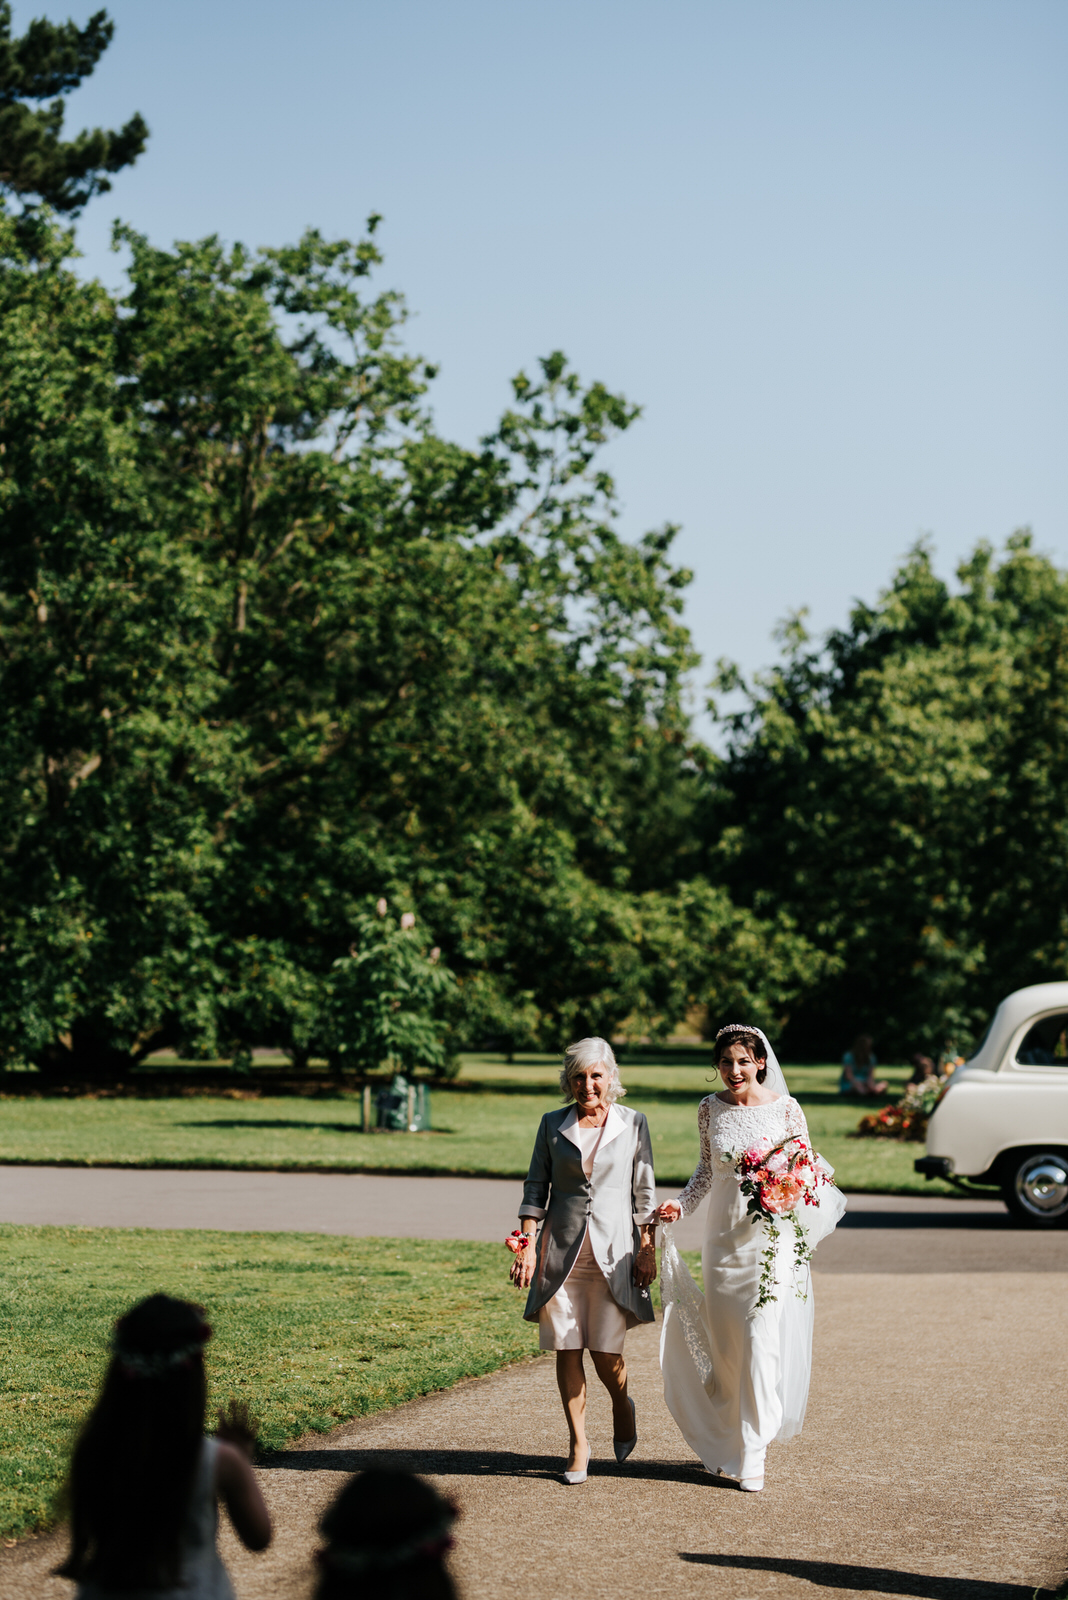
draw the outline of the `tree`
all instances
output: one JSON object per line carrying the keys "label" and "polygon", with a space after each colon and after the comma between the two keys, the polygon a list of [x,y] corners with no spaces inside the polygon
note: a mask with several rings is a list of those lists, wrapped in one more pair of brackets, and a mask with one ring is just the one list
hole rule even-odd
{"label": "tree", "polygon": [[354,918],[356,937],[348,955],[335,961],[330,981],[329,1058],[339,1066],[354,1065],[367,1071],[387,1061],[408,1072],[420,1067],[440,1075],[449,1066],[442,1022],[442,1002],[454,985],[453,975],[440,963],[440,948],[426,949],[416,930],[415,913],[403,913],[398,921],[388,916],[387,901],[380,897],[373,914],[366,912]]}
{"label": "tree", "polygon": [[[208,635],[194,570],[156,522],[116,371],[117,307],[98,284],[80,284],[64,263],[70,238],[45,227],[28,253],[12,220],[1,219],[4,264],[0,277],[0,517],[0,685],[5,711],[0,757],[3,830],[4,963],[1,969],[4,1042],[46,1065],[72,1064],[82,1070],[105,1071],[146,1053],[155,1037],[184,1032],[207,1043],[215,1036],[210,988],[225,979],[206,905],[221,868],[212,833],[241,754],[235,739],[209,724],[212,682],[206,654]],[[183,791],[167,781],[191,739],[198,751],[197,782]]]}
{"label": "tree", "polygon": [[958,593],[935,576],[928,547],[918,545],[876,606],[857,605],[847,627],[814,648],[795,626],[783,665],[750,689],[746,708],[726,720],[731,746],[708,827],[711,871],[717,861],[735,898],[765,919],[778,908],[833,962],[792,1015],[786,1046],[806,1053],[837,1051],[861,1028],[879,1036],[883,1051],[904,1055],[972,1045],[997,1000],[1016,987],[1068,973],[1068,819],[1063,801],[1068,767],[1068,577],[1034,551],[1028,533],[1013,535],[1000,561],[982,544],[958,570]]}
{"label": "tree", "polygon": [[[678,612],[687,575],[670,565],[670,527],[629,545],[616,531],[613,483],[595,461],[602,444],[637,414],[622,398],[580,381],[558,354],[515,382],[515,404],[477,450],[463,450],[435,434],[423,397],[434,370],[399,344],[404,309],[396,294],[365,292],[378,258],[374,220],[357,245],[308,234],[296,247],[252,253],[211,239],[162,251],[127,229],[131,288],[119,299],[71,274],[66,235],[44,229],[30,251],[9,221],[0,243],[0,686],[7,714],[0,736],[0,883],[9,959],[0,972],[0,1042],[58,1072],[109,1072],[160,1047],[238,1054],[271,1042],[302,1060],[339,1051],[334,1000],[369,900],[384,896],[430,928],[458,985],[440,990],[441,1059],[460,1043],[551,1041],[643,1016],[662,1032],[683,1008],[741,969],[755,994],[761,975],[737,942],[762,926],[698,884],[695,825],[708,757],[690,734],[681,694],[695,657]],[[710,914],[700,926],[723,951],[691,950],[687,979],[666,983],[654,969],[681,883]],[[784,922],[768,929],[779,952],[766,1003],[781,1010],[808,972],[810,949]]]}
{"label": "tree", "polygon": [[[91,74],[113,38],[114,26],[103,9],[95,13],[81,30],[72,20],[60,25],[36,18],[21,37],[11,37],[11,7],[7,0],[0,0],[0,190],[27,202],[44,202],[60,213],[77,213],[92,196],[110,190],[109,176],[132,164],[145,148],[149,128],[137,113],[117,132],[96,128],[66,142],[61,138],[64,119],[63,96],[74,90]],[[55,96],[50,105],[34,108],[25,102],[40,102]]]}

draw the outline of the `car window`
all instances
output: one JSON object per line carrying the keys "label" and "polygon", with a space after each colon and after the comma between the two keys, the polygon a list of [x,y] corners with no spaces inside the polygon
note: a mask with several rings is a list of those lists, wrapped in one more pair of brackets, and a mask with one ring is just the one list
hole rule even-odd
{"label": "car window", "polygon": [[1016,1059],[1019,1065],[1068,1067],[1068,1012],[1061,1012],[1043,1018],[1032,1025],[1017,1049]]}

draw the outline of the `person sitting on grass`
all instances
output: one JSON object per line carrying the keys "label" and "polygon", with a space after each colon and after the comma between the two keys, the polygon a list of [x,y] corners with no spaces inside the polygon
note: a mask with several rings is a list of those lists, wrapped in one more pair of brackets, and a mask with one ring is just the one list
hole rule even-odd
{"label": "person sitting on grass", "polygon": [[872,1047],[873,1043],[871,1036],[861,1034],[856,1038],[851,1049],[842,1056],[842,1070],[838,1092],[865,1097],[881,1096],[887,1092],[888,1081],[876,1078],[877,1058]]}
{"label": "person sitting on grass", "polygon": [[931,1057],[918,1053],[909,1058],[912,1069],[908,1082],[910,1086],[930,1084],[936,1083],[938,1078],[937,1070]]}
{"label": "person sitting on grass", "polygon": [[78,1582],[78,1600],[142,1600],[233,1600],[230,1579],[216,1549],[217,1499],[223,1499],[235,1531],[248,1549],[262,1550],[271,1542],[271,1521],[251,1467],[256,1438],[245,1406],[232,1401],[227,1414],[219,1412],[218,1438],[205,1438],[206,1377],[202,1350],[211,1333],[201,1306],[157,1293],[133,1306],[116,1324],[111,1359],[100,1394],[75,1444],[67,1488],[71,1529],[71,1553],[56,1573]]}
{"label": "person sitting on grass", "polygon": [[327,1542],[316,1554],[321,1573],[314,1600],[416,1600],[456,1600],[457,1592],[444,1561],[453,1544],[452,1531],[458,1509],[422,1479],[400,1470],[369,1470],[349,1480],[320,1520],[320,1531]]}

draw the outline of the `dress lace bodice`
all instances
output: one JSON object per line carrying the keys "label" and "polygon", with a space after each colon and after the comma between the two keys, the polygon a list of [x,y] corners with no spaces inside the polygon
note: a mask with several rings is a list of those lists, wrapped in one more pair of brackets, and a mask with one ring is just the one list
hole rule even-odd
{"label": "dress lace bodice", "polygon": [[733,1167],[719,1159],[726,1152],[741,1152],[761,1138],[770,1138],[774,1144],[787,1137],[799,1137],[810,1143],[806,1120],[801,1107],[792,1096],[784,1096],[763,1105],[743,1106],[726,1103],[714,1094],[702,1099],[698,1109],[698,1124],[700,1139],[700,1160],[691,1178],[678,1199],[683,1215],[688,1215],[697,1208],[717,1179],[737,1180]]}

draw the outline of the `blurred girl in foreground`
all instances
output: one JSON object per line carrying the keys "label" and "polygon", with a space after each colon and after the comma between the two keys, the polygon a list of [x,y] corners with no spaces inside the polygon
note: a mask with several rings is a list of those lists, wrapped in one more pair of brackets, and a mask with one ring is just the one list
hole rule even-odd
{"label": "blurred girl in foreground", "polygon": [[232,1402],[228,1415],[219,1414],[219,1437],[205,1437],[206,1379],[202,1349],[212,1334],[201,1307],[158,1293],[139,1303],[116,1323],[112,1359],[99,1397],[74,1449],[68,1487],[72,1551],[57,1573],[78,1582],[78,1600],[218,1600],[233,1600],[230,1579],[216,1549],[217,1498],[225,1502],[234,1529],[247,1548],[261,1551],[271,1540],[271,1521],[250,1464],[256,1443],[245,1408]]}
{"label": "blurred girl in foreground", "polygon": [[376,1600],[456,1600],[456,1591],[444,1561],[453,1544],[451,1529],[458,1515],[455,1506],[426,1482],[403,1471],[376,1470],[357,1475],[346,1484],[321,1520],[320,1529],[327,1542],[317,1556],[322,1574],[314,1600],[358,1600],[373,1595]]}

